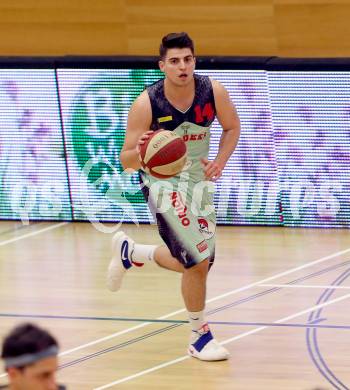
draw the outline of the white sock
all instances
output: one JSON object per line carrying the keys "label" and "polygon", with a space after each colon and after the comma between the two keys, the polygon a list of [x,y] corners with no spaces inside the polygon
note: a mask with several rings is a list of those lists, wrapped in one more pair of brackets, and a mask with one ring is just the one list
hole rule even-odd
{"label": "white sock", "polygon": [[193,331],[197,332],[199,330],[206,324],[206,320],[204,318],[204,311],[201,311],[197,312],[188,312],[189,317],[189,321],[191,325]]}
{"label": "white sock", "polygon": [[154,261],[154,252],[157,247],[156,245],[150,245],[136,244],[135,242],[133,251],[131,256],[133,261],[143,263],[147,261]]}

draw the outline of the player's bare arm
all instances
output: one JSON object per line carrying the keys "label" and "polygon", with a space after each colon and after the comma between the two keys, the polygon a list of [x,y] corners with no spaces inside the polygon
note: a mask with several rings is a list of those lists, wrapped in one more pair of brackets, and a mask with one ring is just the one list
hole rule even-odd
{"label": "player's bare arm", "polygon": [[212,80],[213,91],[214,95],[217,114],[217,118],[223,130],[220,141],[218,154],[212,162],[205,159],[202,160],[204,172],[207,179],[216,180],[220,177],[227,162],[237,145],[240,133],[240,121],[233,103],[232,102],[226,89],[221,83],[215,80]]}
{"label": "player's bare arm", "polygon": [[151,133],[150,128],[152,117],[152,111],[148,94],[145,90],[139,96],[132,105],[129,112],[125,137],[124,144],[120,154],[120,160],[125,170],[130,169],[137,170],[141,167],[138,155],[139,153],[139,145],[145,142]]}

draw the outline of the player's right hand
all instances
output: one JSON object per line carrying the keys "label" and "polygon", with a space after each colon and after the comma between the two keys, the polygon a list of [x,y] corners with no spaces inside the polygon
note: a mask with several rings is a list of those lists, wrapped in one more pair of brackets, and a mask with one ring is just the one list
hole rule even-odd
{"label": "player's right hand", "polygon": [[141,135],[138,140],[136,146],[136,150],[139,155],[140,152],[140,145],[144,144],[149,138],[150,136],[154,131],[150,130]]}

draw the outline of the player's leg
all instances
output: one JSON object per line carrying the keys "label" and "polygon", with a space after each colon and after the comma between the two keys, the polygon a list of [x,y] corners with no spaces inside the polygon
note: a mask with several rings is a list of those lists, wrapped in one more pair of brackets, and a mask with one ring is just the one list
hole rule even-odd
{"label": "player's leg", "polygon": [[137,243],[130,237],[120,230],[115,235],[112,240],[112,257],[108,268],[107,279],[107,285],[110,291],[114,292],[119,290],[126,271],[133,267],[142,267],[146,261],[153,261],[163,268],[181,273],[184,271],[184,267],[176,258],[172,256],[170,250],[164,245],[161,246],[141,244]]}
{"label": "player's leg", "polygon": [[[206,289],[206,283],[209,265],[208,260],[204,260],[190,268],[185,269],[183,273],[182,280],[182,293],[184,301],[186,307],[189,312],[198,312],[203,311],[205,307]],[[201,326],[204,324],[200,324],[200,328]]]}
{"label": "player's leg", "polygon": [[160,267],[177,272],[182,273],[183,273],[185,268],[184,267],[176,258],[172,256],[170,251],[167,246],[163,245],[157,247],[154,253],[154,260]]}
{"label": "player's leg", "polygon": [[[183,272],[183,267],[172,254],[170,250],[166,246],[146,245],[137,243],[123,232],[117,232],[113,238],[112,243],[112,258],[108,267],[107,280],[107,285],[110,291],[116,291],[120,289],[123,278],[127,270],[134,266],[142,266],[146,260],[154,260],[160,266],[167,269],[178,272]],[[159,215],[157,205],[159,192],[153,191],[148,178],[140,175],[141,188],[145,199],[154,217],[157,221],[160,230],[164,227],[159,219]]]}
{"label": "player's leg", "polygon": [[207,218],[200,218],[192,212],[190,193],[185,201],[181,194],[176,194],[171,194],[172,201],[172,207],[168,211],[157,216],[159,231],[171,254],[177,261],[183,265],[184,269],[182,277],[182,293],[185,305],[188,312],[189,320],[192,329],[188,351],[190,355],[199,359],[208,361],[223,360],[229,357],[228,351],[219,344],[214,338],[209,328],[204,314],[206,294],[206,284],[209,267],[209,263],[213,260],[214,256],[215,238],[215,212]]}
{"label": "player's leg", "polygon": [[188,311],[189,320],[192,329],[188,351],[190,355],[201,360],[210,361],[225,360],[229,358],[229,354],[227,350],[219,344],[212,334],[205,317],[204,308],[205,310],[206,286],[207,278],[209,267],[209,259],[205,259],[189,268],[186,268],[183,274],[182,281],[182,292],[185,304]]}
{"label": "player's leg", "polygon": [[[190,355],[201,360],[213,361],[229,359],[229,352],[219,344],[214,338],[210,330],[204,314],[206,295],[206,288],[207,278],[209,270],[213,264],[215,255],[215,236],[216,220],[215,211],[203,215],[203,211],[212,210],[213,200],[210,194],[203,191],[199,199],[192,199],[191,210],[196,214],[191,216],[191,222],[193,221],[191,232],[192,236],[192,244],[197,250],[192,253],[193,261],[187,265],[182,277],[182,292],[186,307],[188,311],[189,319],[192,329],[188,351]],[[203,210],[200,206],[204,206]]]}
{"label": "player's leg", "polygon": [[[109,266],[111,270],[117,270],[114,286],[120,287],[121,280],[125,270],[135,265],[140,265],[140,260],[154,259],[160,266],[179,272],[183,271],[182,292],[192,329],[190,344],[188,351],[190,355],[199,359],[210,361],[227,359],[230,354],[214,339],[205,319],[204,313],[206,290],[206,282],[209,265],[209,259],[213,258],[209,245],[212,240],[207,241],[199,227],[200,219],[191,212],[191,193],[186,199],[178,192],[170,191],[168,194],[165,190],[164,199],[168,199],[169,205],[165,212],[156,214],[159,232],[167,247],[160,247],[136,244],[123,233],[117,233],[117,244],[114,249],[118,253],[119,261],[111,261],[115,266]],[[145,197],[149,199],[148,195],[152,195],[151,190]],[[202,220],[202,226],[206,225]],[[177,260],[180,266],[176,265]]]}

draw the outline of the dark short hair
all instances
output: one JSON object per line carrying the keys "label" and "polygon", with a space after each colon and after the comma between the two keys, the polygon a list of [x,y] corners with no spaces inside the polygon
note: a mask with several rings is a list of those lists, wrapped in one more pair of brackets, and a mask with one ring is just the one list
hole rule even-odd
{"label": "dark short hair", "polygon": [[58,347],[58,344],[55,338],[47,331],[31,323],[25,323],[14,328],[5,338],[2,347],[1,357],[4,359],[14,358],[26,354],[31,354],[38,353],[52,347]]}
{"label": "dark short hair", "polygon": [[192,52],[193,55],[194,53],[194,45],[192,40],[186,32],[182,32],[180,33],[170,33],[163,37],[160,46],[159,50],[160,58],[164,59],[168,50],[168,49],[177,48],[189,48]]}

